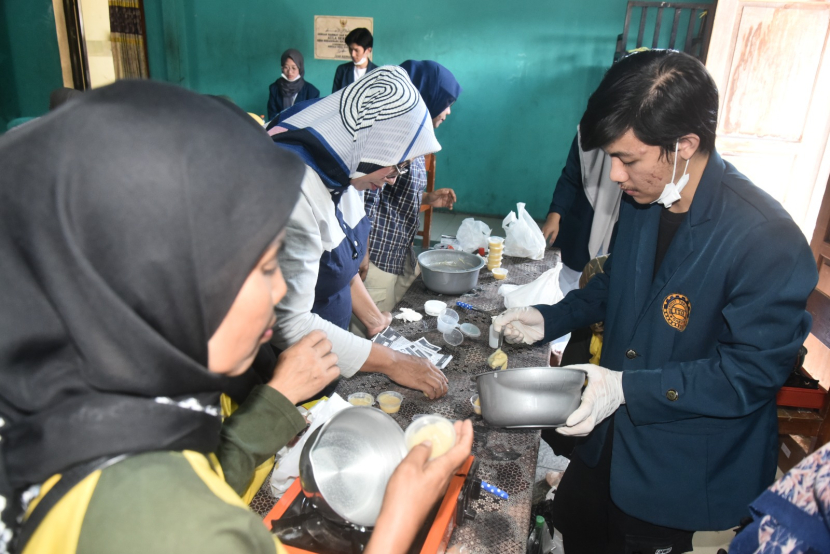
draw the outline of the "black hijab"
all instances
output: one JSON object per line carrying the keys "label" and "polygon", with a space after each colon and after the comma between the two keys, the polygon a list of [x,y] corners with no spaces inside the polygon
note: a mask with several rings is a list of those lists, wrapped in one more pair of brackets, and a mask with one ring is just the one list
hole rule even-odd
{"label": "black hijab", "polygon": [[288,49],[281,55],[281,67],[283,67],[288,59],[292,59],[299,69],[299,78],[294,81],[289,81],[281,76],[276,82],[279,89],[283,102],[283,108],[287,108],[292,106],[294,102],[294,96],[298,94],[305,84],[304,77],[304,59],[301,53],[295,49]]}
{"label": "black hijab", "polygon": [[212,99],[168,85],[146,81],[123,81],[88,92],[74,101],[73,109],[54,112],[0,139],[0,393],[0,496],[25,488],[71,466],[103,456],[150,451],[191,449],[211,453],[218,444],[220,421],[215,409],[218,396],[231,379],[207,371],[207,343],[225,316],[251,270],[286,222],[298,196],[304,165],[294,155],[277,148],[249,115]]}

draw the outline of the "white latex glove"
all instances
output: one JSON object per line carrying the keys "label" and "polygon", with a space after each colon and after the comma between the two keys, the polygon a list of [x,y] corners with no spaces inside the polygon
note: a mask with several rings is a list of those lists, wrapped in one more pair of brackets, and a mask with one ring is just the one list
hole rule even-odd
{"label": "white latex glove", "polygon": [[504,327],[504,338],[510,343],[517,343],[534,344],[544,338],[544,318],[538,310],[532,307],[524,307],[520,308],[512,308],[505,311],[493,318],[493,322],[494,330],[499,334]]}
{"label": "white latex glove", "polygon": [[580,369],[587,372],[588,384],[583,393],[580,405],[568,418],[564,427],[556,428],[560,434],[570,436],[586,436],[593,430],[595,426],[615,412],[625,402],[622,384],[622,371],[612,371],[606,368],[592,364],[576,364],[564,367],[574,369]]}

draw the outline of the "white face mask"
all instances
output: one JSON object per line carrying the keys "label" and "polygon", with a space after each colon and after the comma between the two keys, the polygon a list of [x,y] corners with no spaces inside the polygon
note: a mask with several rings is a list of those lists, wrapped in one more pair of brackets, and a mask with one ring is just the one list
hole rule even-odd
{"label": "white face mask", "polygon": [[355,66],[361,66],[367,63],[367,57],[364,56],[361,60],[357,62],[353,62]]}
{"label": "white face mask", "polygon": [[672,178],[670,183],[666,184],[662,193],[659,198],[651,203],[659,203],[666,208],[670,208],[672,204],[681,199],[681,192],[688,182],[690,177],[687,172],[689,163],[687,158],[683,174],[676,184],[674,183],[676,173],[678,148],[679,146],[679,141],[677,141],[675,151],[673,173]]}
{"label": "white face mask", "polygon": [[282,72],[281,77],[284,79],[289,82],[293,82],[301,78],[301,76],[299,73],[294,79],[290,79],[283,73]]}

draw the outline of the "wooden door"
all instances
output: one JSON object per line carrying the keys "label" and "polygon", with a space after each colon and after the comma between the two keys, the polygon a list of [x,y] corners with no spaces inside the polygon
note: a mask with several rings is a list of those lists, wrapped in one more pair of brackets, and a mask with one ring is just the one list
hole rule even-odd
{"label": "wooden door", "polygon": [[706,66],[718,84],[720,99],[717,146],[719,152],[755,183],[782,203],[809,240],[812,236],[830,170],[828,139],[830,132],[830,52],[827,45],[830,32],[830,0],[798,0],[787,2],[760,0],[719,0]]}
{"label": "wooden door", "polygon": [[810,245],[816,258],[819,275],[819,281],[816,288],[826,296],[830,297],[830,181],[828,181],[816,224]]}
{"label": "wooden door", "polygon": [[830,181],[828,181],[810,245],[816,258],[819,275],[819,281],[816,287],[816,291],[809,298],[807,308],[813,317],[813,325],[810,334],[805,341],[808,352],[807,359],[804,365],[815,378],[819,379],[824,387],[830,389],[830,336]]}

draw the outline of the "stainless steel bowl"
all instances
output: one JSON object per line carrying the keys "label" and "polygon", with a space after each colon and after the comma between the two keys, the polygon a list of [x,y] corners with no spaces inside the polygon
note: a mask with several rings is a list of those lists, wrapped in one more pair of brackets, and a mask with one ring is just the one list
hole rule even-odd
{"label": "stainless steel bowl", "polygon": [[586,372],[577,369],[542,367],[508,369],[480,374],[476,378],[483,418],[490,424],[497,427],[520,428],[558,427],[564,424],[568,417],[580,404],[581,391],[586,377]]}
{"label": "stainless steel bowl", "polygon": [[418,257],[420,267],[423,280],[426,287],[437,293],[443,294],[458,295],[466,293],[476,286],[481,268],[485,266],[485,261],[476,255],[456,250],[446,250],[441,249],[422,252]]}
{"label": "stainless steel bowl", "polygon": [[396,421],[378,409],[365,407],[346,408],[336,414],[310,436],[301,453],[299,470],[301,485],[305,494],[326,517],[340,522],[344,521],[361,527],[373,527],[379,514],[386,486],[391,475],[407,453],[403,431]]}

